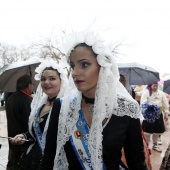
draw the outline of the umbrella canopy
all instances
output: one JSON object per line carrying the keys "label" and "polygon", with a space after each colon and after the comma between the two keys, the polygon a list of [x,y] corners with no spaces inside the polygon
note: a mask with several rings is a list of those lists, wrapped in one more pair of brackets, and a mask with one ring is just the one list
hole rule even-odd
{"label": "umbrella canopy", "polygon": [[150,67],[140,64],[133,62],[135,63],[118,63],[119,72],[125,76],[127,81],[128,81],[130,85],[144,85],[151,84],[160,80],[159,75],[159,73],[157,71]]}
{"label": "umbrella canopy", "polygon": [[32,58],[26,61],[21,61],[17,62],[7,65],[5,69],[3,71],[2,69],[2,74],[0,76],[0,90],[4,92],[15,92],[16,90],[16,83],[17,79],[23,75],[27,74],[28,75],[32,76],[33,80],[34,85],[35,83],[35,88],[37,87],[38,83],[38,82],[34,80],[35,70],[35,69],[41,62],[42,61],[38,58]]}
{"label": "umbrella canopy", "polygon": [[168,77],[167,75],[164,79],[163,91],[166,93],[170,94],[170,74]]}

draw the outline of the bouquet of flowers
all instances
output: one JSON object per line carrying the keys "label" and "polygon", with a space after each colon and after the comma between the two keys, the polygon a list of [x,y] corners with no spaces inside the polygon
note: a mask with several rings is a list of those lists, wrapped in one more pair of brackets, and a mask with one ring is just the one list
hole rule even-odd
{"label": "bouquet of flowers", "polygon": [[146,118],[144,119],[150,123],[154,123],[156,119],[158,119],[160,116],[160,108],[156,105],[152,104],[154,105],[148,104],[143,104],[141,105],[143,117]]}

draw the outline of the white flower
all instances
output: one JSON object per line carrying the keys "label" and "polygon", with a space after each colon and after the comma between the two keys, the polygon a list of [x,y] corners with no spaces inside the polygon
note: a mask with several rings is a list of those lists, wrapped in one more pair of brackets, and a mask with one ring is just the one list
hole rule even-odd
{"label": "white flower", "polygon": [[100,40],[98,41],[96,41],[92,46],[93,51],[97,54],[103,53],[105,49],[102,41]]}
{"label": "white flower", "polygon": [[69,33],[65,39],[65,40],[62,44],[61,48],[60,48],[62,52],[63,53],[64,53],[66,57],[70,57],[69,56],[71,52],[74,48],[77,45],[81,43],[83,43],[87,44],[87,45],[92,47],[93,51],[97,54],[103,53],[105,49],[104,43],[103,39],[99,36],[95,35],[93,32],[89,31],[85,31],[81,32],[78,32],[70,34]]}
{"label": "white flower", "polygon": [[92,32],[88,32],[85,38],[85,43],[90,46],[92,46],[95,42],[94,36]]}
{"label": "white flower", "polygon": [[53,67],[52,68],[57,70],[60,74],[60,78],[65,79],[64,77],[68,77],[66,76],[67,74],[67,68],[69,68],[69,67],[64,57],[61,60],[57,61],[53,59],[49,58],[45,59],[35,70],[35,72],[39,73],[34,76],[35,80],[40,80],[41,78],[41,76],[45,68],[49,67]]}
{"label": "white flower", "polygon": [[97,60],[99,65],[106,68],[111,68],[112,67],[112,63],[111,58],[110,56],[105,54],[106,53],[102,53],[102,54],[97,55]]}

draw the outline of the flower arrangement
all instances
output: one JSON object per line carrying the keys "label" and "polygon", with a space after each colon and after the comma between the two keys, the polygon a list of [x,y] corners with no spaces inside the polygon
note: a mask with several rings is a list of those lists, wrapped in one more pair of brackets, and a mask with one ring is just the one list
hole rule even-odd
{"label": "flower arrangement", "polygon": [[41,76],[43,72],[46,67],[53,67],[51,68],[55,69],[61,74],[60,77],[64,79],[67,79],[66,74],[67,76],[67,69],[65,68],[69,68],[69,67],[64,57],[63,57],[59,60],[55,60],[51,58],[48,58],[43,61],[35,70],[35,71],[37,74],[35,76],[35,80],[40,80],[41,78]]}
{"label": "flower arrangement", "polygon": [[158,119],[160,116],[160,108],[156,105],[152,104],[154,105],[148,104],[143,104],[141,105],[142,111],[142,113],[144,117],[146,120],[147,121],[150,123],[154,123],[156,119]]}
{"label": "flower arrangement", "polygon": [[104,41],[99,35],[95,35],[92,31],[88,31],[87,30],[79,32],[71,33],[70,34],[66,36],[65,40],[66,41],[62,43],[62,46],[60,50],[61,50],[63,54],[65,54],[66,57],[68,57],[73,49],[74,49],[75,46],[81,43],[85,43],[90,46],[92,46],[93,51],[97,54],[99,54],[103,52],[105,48],[104,45]]}

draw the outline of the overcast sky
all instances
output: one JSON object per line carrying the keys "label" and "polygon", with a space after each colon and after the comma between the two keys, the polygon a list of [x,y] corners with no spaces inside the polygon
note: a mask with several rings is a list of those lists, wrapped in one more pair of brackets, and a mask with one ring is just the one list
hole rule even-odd
{"label": "overcast sky", "polygon": [[136,62],[147,65],[155,69],[162,74],[166,72],[170,74],[170,0],[0,0],[0,42],[4,42],[15,45],[28,44],[43,37],[49,37],[59,26],[76,30],[81,30],[89,25],[89,23],[96,19],[96,29],[109,28],[107,36],[114,41],[120,41],[125,44],[121,50],[122,54],[120,58],[122,62],[127,61],[132,62]]}

